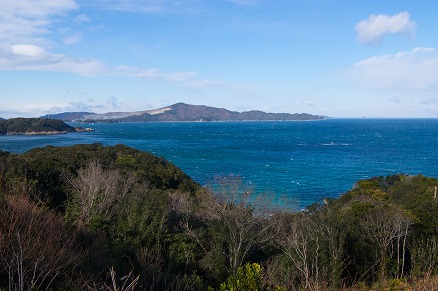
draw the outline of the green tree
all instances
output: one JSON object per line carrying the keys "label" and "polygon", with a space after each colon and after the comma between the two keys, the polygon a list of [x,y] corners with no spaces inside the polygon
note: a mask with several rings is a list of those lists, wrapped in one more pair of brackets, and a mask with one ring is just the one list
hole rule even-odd
{"label": "green tree", "polygon": [[259,264],[255,263],[247,263],[243,266],[240,266],[237,270],[236,274],[228,277],[227,280],[220,285],[220,291],[266,291],[271,290],[282,291],[281,287],[269,288],[263,281],[263,268]]}

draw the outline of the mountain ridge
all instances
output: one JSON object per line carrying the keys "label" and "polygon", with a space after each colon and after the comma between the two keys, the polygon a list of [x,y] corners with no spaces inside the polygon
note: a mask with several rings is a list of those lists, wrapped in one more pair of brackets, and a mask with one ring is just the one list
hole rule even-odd
{"label": "mountain ridge", "polygon": [[149,122],[153,121],[157,122],[162,121],[287,121],[310,120],[319,120],[326,119],[326,116],[318,115],[314,115],[306,113],[269,113],[257,110],[247,111],[242,112],[232,111],[224,108],[220,108],[203,105],[192,105],[181,102],[165,107],[149,110],[130,112],[111,112],[105,113],[81,112],[67,112],[42,116],[41,118],[49,118],[60,119],[66,122]]}

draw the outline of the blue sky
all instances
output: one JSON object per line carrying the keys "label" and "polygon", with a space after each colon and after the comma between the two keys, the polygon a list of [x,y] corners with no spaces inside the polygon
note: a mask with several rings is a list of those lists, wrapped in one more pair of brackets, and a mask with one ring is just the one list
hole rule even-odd
{"label": "blue sky", "polygon": [[240,111],[255,109],[272,112],[303,112],[339,117],[438,117],[438,5],[436,1],[378,0],[359,1],[333,0],[141,0],[0,0],[0,117],[31,117],[67,111],[91,111],[95,112],[147,110],[181,102],[219,107]]}

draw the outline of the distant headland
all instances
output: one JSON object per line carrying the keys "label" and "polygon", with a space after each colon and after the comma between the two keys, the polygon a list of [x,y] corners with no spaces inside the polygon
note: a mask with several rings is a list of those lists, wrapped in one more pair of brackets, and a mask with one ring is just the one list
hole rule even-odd
{"label": "distant headland", "polygon": [[201,105],[191,105],[183,103],[178,103],[170,106],[157,109],[132,112],[111,112],[107,113],[79,112],[67,112],[56,114],[51,114],[40,117],[42,118],[59,119],[66,122],[136,122],[183,121],[294,121],[317,120],[327,119],[326,116],[308,114],[306,113],[268,113],[256,110],[243,112],[232,111],[222,108],[218,108]]}
{"label": "distant headland", "polygon": [[75,132],[94,131],[90,128],[74,127],[67,125],[64,121],[56,119],[38,118],[13,118],[5,120],[0,120],[0,135],[44,135],[65,134],[71,132]]}

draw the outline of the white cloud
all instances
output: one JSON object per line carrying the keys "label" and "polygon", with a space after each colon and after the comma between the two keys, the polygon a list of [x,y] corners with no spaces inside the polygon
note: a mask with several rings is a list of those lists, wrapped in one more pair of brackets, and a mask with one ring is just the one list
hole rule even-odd
{"label": "white cloud", "polygon": [[83,14],[79,14],[81,15],[77,15],[74,19],[75,24],[76,23],[80,23],[89,22],[91,21],[91,18],[87,15]]}
{"label": "white cloud", "polygon": [[16,105],[3,105],[0,111],[0,115],[4,118],[23,117],[35,117],[44,115],[48,113],[56,113],[61,112],[69,107],[68,104],[58,103],[40,102],[42,103],[32,104],[31,103]]}
{"label": "white cloud", "polygon": [[25,17],[36,17],[42,16],[44,17],[51,14],[60,14],[73,9],[79,8],[74,0],[46,0],[42,1],[28,0],[16,0],[12,1],[8,0],[0,0],[0,5],[4,13],[12,13],[16,15],[21,15]]}
{"label": "white cloud", "polygon": [[[120,103],[117,98],[113,96],[108,98],[106,100],[102,99],[97,102],[93,100],[81,101],[77,101],[65,103],[53,104],[47,105],[38,109],[41,113],[40,115],[60,113],[61,112],[89,112],[118,110],[124,105],[121,101]],[[35,110],[39,108],[34,106]]]}
{"label": "white cloud", "polygon": [[402,12],[392,16],[383,14],[375,15],[370,15],[369,19],[363,20],[356,24],[355,28],[357,32],[357,36],[360,42],[367,44],[374,44],[379,43],[383,36],[390,34],[398,34],[409,37],[413,36],[415,30],[416,24],[410,18],[410,14],[407,12]]}
{"label": "white cloud", "polygon": [[0,111],[0,117],[6,118],[10,118],[19,116],[24,117],[37,117],[49,114],[54,114],[62,112],[104,112],[116,110],[120,110],[123,105],[116,97],[112,96],[106,99],[102,99],[97,102],[93,100],[68,102],[51,102],[31,103],[15,105],[2,105]]}
{"label": "white cloud", "polygon": [[95,60],[81,60],[69,58],[62,54],[54,54],[47,52],[41,47],[35,45],[25,44],[21,44],[17,45],[14,45],[7,49],[0,50],[0,70],[34,71],[66,72],[76,73],[82,75],[95,75],[102,74],[107,70],[104,64]]}
{"label": "white cloud", "polygon": [[[0,0],[0,70],[33,71],[60,72],[73,73],[87,76],[92,75],[121,76],[181,83],[195,87],[203,87],[215,84],[218,82],[207,80],[196,80],[197,73],[192,71],[172,72],[164,72],[157,69],[149,69],[125,66],[110,67],[98,60],[73,58],[62,54],[50,52],[52,43],[49,39],[53,23],[60,20],[56,17],[63,17],[68,13],[80,9],[74,0]],[[166,7],[182,5],[195,0],[184,0],[180,1],[166,0],[146,0],[142,1],[132,0],[99,0],[100,5],[106,2],[111,9],[122,10],[132,10],[136,12],[152,11]],[[53,32],[58,34],[65,44],[77,44],[82,38],[82,34],[66,28],[59,28]],[[80,14],[73,18],[74,22],[78,23],[90,21],[89,17],[84,14]]]}
{"label": "white cloud", "polygon": [[43,36],[45,34],[49,32],[49,26],[52,22],[54,17],[62,15],[70,11],[78,9],[77,4],[72,0],[47,0],[43,1],[27,0],[0,0],[0,40],[2,43],[11,44],[26,42],[30,42],[40,44],[46,41]]}
{"label": "white cloud", "polygon": [[123,103],[118,100],[115,96],[111,96],[107,99],[106,104],[110,109],[118,109],[122,108],[123,104]]}
{"label": "white cloud", "polygon": [[31,57],[38,57],[43,55],[46,53],[44,49],[38,46],[32,45],[13,45],[11,48],[12,53],[16,55],[19,55]]}
{"label": "white cloud", "polygon": [[[58,17],[64,17],[68,12],[75,11],[79,8],[74,0],[46,0],[42,1],[28,0],[0,0],[0,69],[11,70],[74,72],[85,75],[94,74],[101,70],[101,64],[95,61],[88,61],[74,60],[61,54],[54,54],[47,51],[44,47],[50,47],[52,43],[49,39],[51,26],[54,22],[58,21]],[[64,42],[68,44],[77,43],[80,39],[81,35],[72,33],[64,38]]]}
{"label": "white cloud", "polygon": [[215,86],[222,83],[218,81],[197,79],[198,73],[192,71],[170,72],[164,72],[157,69],[147,69],[129,66],[110,67],[97,60],[86,60],[70,58],[62,54],[55,54],[47,52],[41,47],[34,45],[24,44],[14,45],[7,49],[0,49],[0,70],[31,71],[63,72],[68,73],[73,73],[85,76],[119,76],[149,80],[167,81],[169,82],[182,83],[191,88],[198,88],[210,86]]}
{"label": "white cloud", "polygon": [[437,90],[438,86],[438,56],[433,48],[427,48],[419,47],[410,51],[376,56],[356,62],[351,71],[352,75],[369,88],[377,89],[394,90],[412,92],[424,92],[433,90]]}

